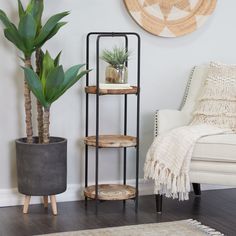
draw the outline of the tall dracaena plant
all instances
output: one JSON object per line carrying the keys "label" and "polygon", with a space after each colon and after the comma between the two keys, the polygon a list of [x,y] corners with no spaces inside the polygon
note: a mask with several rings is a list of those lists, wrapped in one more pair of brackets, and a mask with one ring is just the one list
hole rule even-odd
{"label": "tall dracaena plant", "polygon": [[[25,67],[32,68],[31,60],[32,54],[39,48],[43,46],[46,41],[53,37],[59,30],[62,26],[66,24],[65,22],[60,22],[60,20],[70,13],[67,12],[63,12],[50,17],[43,27],[41,24],[41,20],[44,6],[43,0],[31,0],[25,10],[20,0],[18,0],[18,4],[19,22],[18,26],[12,23],[4,11],[0,9],[0,20],[4,26],[4,33],[5,37],[17,47],[24,55],[24,59]],[[25,80],[24,87],[25,106],[26,122],[26,128],[27,142],[32,144],[33,140],[32,115],[32,108],[30,92],[28,85]]]}
{"label": "tall dracaena plant", "polygon": [[50,109],[52,104],[59,98],[70,88],[81,78],[91,70],[80,70],[85,66],[82,64],[76,65],[70,68],[65,72],[64,71],[63,66],[59,64],[60,52],[54,60],[47,51],[43,56],[43,61],[41,70],[39,75],[32,70],[32,68],[26,67],[23,68],[25,73],[25,78],[31,90],[41,104],[44,108],[43,127],[43,143],[48,144],[50,140],[49,130],[50,120]]}

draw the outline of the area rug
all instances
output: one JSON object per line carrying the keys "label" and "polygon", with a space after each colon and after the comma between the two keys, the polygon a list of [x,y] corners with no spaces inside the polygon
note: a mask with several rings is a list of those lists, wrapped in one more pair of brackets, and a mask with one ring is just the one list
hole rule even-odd
{"label": "area rug", "polygon": [[220,235],[225,235],[207,226],[202,225],[199,221],[189,219],[189,220],[178,221],[163,223],[145,224],[128,226],[118,227],[105,228],[99,229],[70,232],[50,234],[47,234],[47,236],[105,236],[200,236],[209,235],[213,236]]}

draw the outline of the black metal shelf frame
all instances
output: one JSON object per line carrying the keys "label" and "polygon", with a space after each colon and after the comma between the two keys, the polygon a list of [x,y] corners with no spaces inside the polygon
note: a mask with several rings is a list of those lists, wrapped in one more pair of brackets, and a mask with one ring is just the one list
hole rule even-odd
{"label": "black metal shelf frame", "polygon": [[[95,191],[96,211],[98,206],[98,192],[99,158],[99,107],[100,103],[99,98],[99,62],[100,42],[102,38],[115,37],[119,37],[124,38],[125,42],[125,47],[128,52],[129,44],[129,37],[133,36],[137,38],[137,95],[137,116],[136,137],[137,141],[136,148],[136,184],[135,209],[136,213],[138,209],[139,183],[139,141],[140,133],[139,129],[140,121],[140,67],[141,45],[141,39],[138,33],[132,32],[91,32],[87,35],[86,42],[86,66],[88,70],[90,67],[90,40],[91,36],[96,36],[96,88],[97,86],[96,95],[96,136],[95,159]],[[85,134],[87,138],[89,134],[89,93],[86,93],[86,117]],[[123,95],[124,97],[124,135],[127,135],[127,113],[128,105],[127,107],[128,99],[127,94]],[[89,145],[85,144],[85,188],[88,187],[88,146]],[[126,185],[126,173],[127,153],[127,149],[125,146],[123,153],[124,162],[123,177],[123,184]],[[89,86],[89,73],[86,76],[86,86]],[[87,196],[85,199],[85,203],[87,206]],[[126,62],[126,66],[128,67],[128,62]],[[124,202],[125,205],[125,199]]]}

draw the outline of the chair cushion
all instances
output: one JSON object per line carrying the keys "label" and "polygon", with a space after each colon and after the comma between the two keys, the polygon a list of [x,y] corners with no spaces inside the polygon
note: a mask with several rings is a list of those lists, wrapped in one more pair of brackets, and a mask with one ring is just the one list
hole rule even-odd
{"label": "chair cushion", "polygon": [[219,185],[235,187],[236,185],[236,162],[234,163],[230,162],[204,161],[191,160],[190,171],[190,181],[193,183],[198,183],[205,184],[216,185],[216,188],[219,188]]}
{"label": "chair cushion", "polygon": [[197,104],[194,111],[193,121],[190,123],[194,125],[203,124],[208,124],[216,126],[222,128],[228,128],[236,131],[236,69],[236,65],[227,65],[214,62],[211,62],[208,69],[208,73],[203,86],[201,90],[200,94],[197,99]]}
{"label": "chair cushion", "polygon": [[218,135],[214,135],[201,138],[196,144],[193,152],[193,156],[192,159],[195,160],[199,160],[225,162],[236,162],[236,134],[222,134]]}

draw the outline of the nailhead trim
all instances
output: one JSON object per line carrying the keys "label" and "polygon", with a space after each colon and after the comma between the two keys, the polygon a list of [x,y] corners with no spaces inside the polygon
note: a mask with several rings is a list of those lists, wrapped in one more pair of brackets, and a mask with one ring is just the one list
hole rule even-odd
{"label": "nailhead trim", "polygon": [[180,110],[183,108],[186,103],[189,92],[193,77],[194,72],[196,68],[196,65],[191,71],[187,84],[184,95],[180,108]]}
{"label": "nailhead trim", "polygon": [[[191,71],[187,84],[184,95],[180,108],[180,110],[183,108],[186,103],[189,92],[193,77],[194,72],[196,68],[196,65]],[[155,118],[154,123],[154,137],[157,137],[159,133],[159,110],[156,110],[154,120]]]}

